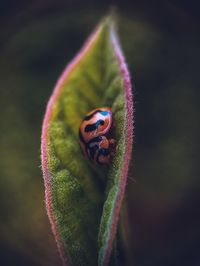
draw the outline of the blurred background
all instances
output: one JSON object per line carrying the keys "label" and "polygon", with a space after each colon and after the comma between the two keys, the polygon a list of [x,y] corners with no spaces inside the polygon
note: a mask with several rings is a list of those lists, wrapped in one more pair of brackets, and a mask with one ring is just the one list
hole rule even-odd
{"label": "blurred background", "polygon": [[0,136],[0,266],[33,265],[61,265],[46,213],[44,199],[44,188],[40,164],[40,142],[41,126],[46,104],[56,81],[66,64],[71,60],[102,16],[108,13],[110,6],[114,6],[119,14],[118,25],[120,38],[130,71],[134,87],[135,115],[135,136],[132,165],[127,187],[126,197],[129,202],[133,261],[135,266],[157,266],[200,265],[200,157],[199,152],[200,118],[200,80],[199,76],[200,54],[200,20],[198,3],[193,1],[175,1],[171,0],[155,1],[140,0],[126,1],[68,1],[41,0],[17,1],[0,1],[0,121],[1,125]]}

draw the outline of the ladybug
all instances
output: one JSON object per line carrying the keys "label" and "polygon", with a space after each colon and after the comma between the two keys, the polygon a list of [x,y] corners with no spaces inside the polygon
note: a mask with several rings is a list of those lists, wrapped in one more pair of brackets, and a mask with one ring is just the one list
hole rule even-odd
{"label": "ladybug", "polygon": [[87,114],[81,123],[79,130],[80,145],[83,152],[90,160],[98,164],[104,165],[108,165],[111,163],[115,153],[116,145],[116,141],[113,136],[114,136],[114,126],[113,121],[112,112],[111,108],[107,107],[98,108],[93,110]]}

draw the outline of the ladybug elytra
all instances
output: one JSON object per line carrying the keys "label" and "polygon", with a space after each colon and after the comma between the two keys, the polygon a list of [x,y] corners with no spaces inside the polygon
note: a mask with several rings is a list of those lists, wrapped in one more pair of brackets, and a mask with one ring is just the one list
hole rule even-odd
{"label": "ladybug elytra", "polygon": [[109,165],[111,162],[115,153],[116,141],[113,136],[114,134],[114,128],[113,121],[112,112],[111,108],[107,107],[99,108],[93,110],[87,114],[81,123],[79,130],[80,146],[86,156],[91,160],[99,164],[105,165]]}

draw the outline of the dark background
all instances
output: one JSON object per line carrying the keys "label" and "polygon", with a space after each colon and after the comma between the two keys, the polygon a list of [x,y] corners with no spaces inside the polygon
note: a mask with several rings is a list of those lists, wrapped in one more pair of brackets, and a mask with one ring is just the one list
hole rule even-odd
{"label": "dark background", "polygon": [[200,94],[200,32],[198,3],[193,1],[106,1],[16,1],[0,1],[0,121],[1,125],[0,136],[0,265],[61,265],[46,214],[44,200],[44,189],[40,166],[40,140],[41,126],[46,104],[56,81],[64,67],[80,48],[84,41],[101,17],[108,13],[110,6],[115,6],[119,15],[118,22],[120,38],[131,74],[134,87],[135,111],[135,136],[132,167],[127,187],[126,197],[129,201],[131,226],[132,253],[135,266],[155,266],[200,265],[200,179],[199,162],[200,108],[199,104]]}

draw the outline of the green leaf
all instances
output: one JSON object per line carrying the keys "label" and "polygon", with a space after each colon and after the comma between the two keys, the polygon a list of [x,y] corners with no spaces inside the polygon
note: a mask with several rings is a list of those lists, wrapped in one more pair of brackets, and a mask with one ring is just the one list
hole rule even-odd
{"label": "green leaf", "polygon": [[[57,243],[60,254],[64,265],[108,265],[112,254],[112,249],[115,238],[120,209],[123,198],[131,155],[132,143],[132,96],[129,75],[117,38],[113,24],[109,17],[102,22],[91,36],[82,49],[64,71],[57,83],[48,104],[43,124],[42,135],[42,165],[45,184],[46,201],[47,211]],[[83,155],[80,149],[78,135],[79,125],[86,114],[93,109],[104,106],[112,107],[115,126],[117,145],[116,155],[111,166],[107,168],[91,165]]]}

